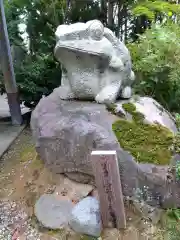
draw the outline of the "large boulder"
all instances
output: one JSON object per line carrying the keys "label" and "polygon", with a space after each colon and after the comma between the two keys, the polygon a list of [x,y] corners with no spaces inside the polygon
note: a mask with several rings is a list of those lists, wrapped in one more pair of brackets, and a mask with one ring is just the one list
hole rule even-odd
{"label": "large boulder", "polygon": [[104,105],[91,102],[70,101],[60,100],[58,89],[56,89],[51,95],[41,100],[32,114],[31,126],[36,144],[36,148],[40,156],[48,167],[55,173],[66,173],[68,177],[77,181],[95,184],[91,163],[90,155],[92,150],[116,150],[119,162],[119,166],[123,190],[123,194],[127,196],[133,196],[138,188],[147,193],[146,194],[148,203],[152,205],[167,205],[167,201],[170,206],[174,204],[180,206],[178,188],[175,180],[170,181],[166,181],[166,175],[162,177],[157,174],[152,173],[149,169],[138,164],[130,154],[121,148],[112,130],[112,124],[118,117],[109,113]]}

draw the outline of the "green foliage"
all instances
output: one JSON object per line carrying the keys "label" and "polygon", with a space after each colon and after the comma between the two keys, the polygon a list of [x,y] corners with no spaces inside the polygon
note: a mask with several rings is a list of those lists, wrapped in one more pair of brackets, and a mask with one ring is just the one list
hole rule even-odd
{"label": "green foliage", "polygon": [[[104,19],[105,26],[108,21],[106,11],[108,12],[108,0],[100,1],[105,3],[103,8],[98,1],[89,0],[79,1],[70,1],[69,9],[67,6],[68,1],[64,0],[52,0],[48,1],[44,0],[6,0],[4,1],[10,41],[12,45],[21,46],[24,50],[24,45],[20,33],[18,25],[20,23],[26,24],[26,30],[28,34],[29,46],[27,50],[29,54],[21,66],[14,66],[18,84],[20,88],[21,99],[25,100],[28,104],[32,101],[37,102],[40,95],[49,93],[52,89],[60,84],[60,67],[54,60],[53,55],[53,51],[55,44],[55,38],[54,33],[58,25],[67,22],[71,23],[79,21],[84,22],[93,19]],[[180,101],[177,100],[180,98],[180,91],[178,90],[180,71],[179,62],[179,42],[180,32],[178,25],[173,24],[154,29],[148,30],[146,34],[140,38],[140,42],[132,44],[130,46],[133,58],[134,67],[137,73],[138,84],[136,86],[136,92],[150,95],[154,97],[167,108],[175,111],[179,109]],[[115,1],[114,6],[116,10],[119,9],[117,16],[118,20],[111,28],[116,30],[117,34],[125,32],[126,38],[129,34],[127,25],[123,31],[129,20],[133,26],[132,35],[132,39],[136,39],[138,33],[142,33],[150,26],[152,22],[160,21],[169,19],[173,20],[175,16],[179,18],[180,5],[170,3],[169,1],[157,0],[135,1],[130,0],[123,2]],[[41,56],[43,55],[48,56],[48,62],[51,62],[51,69],[45,66],[50,64]],[[3,86],[1,81],[0,88],[3,91]]]}
{"label": "green foliage", "polygon": [[156,20],[156,19],[158,15],[162,17],[166,17],[166,19],[172,19],[172,18],[174,14],[179,15],[180,11],[180,5],[177,5],[167,1],[151,0],[148,0],[144,1],[138,1],[132,10],[133,15],[137,17],[144,15],[151,21]]}
{"label": "green foliage", "polygon": [[176,124],[179,131],[180,131],[180,114],[178,113],[176,113],[175,116]]}
{"label": "green foliage", "polygon": [[18,24],[20,24],[22,20],[21,20],[20,16],[22,13],[23,12],[19,9],[18,9],[16,4],[11,2],[7,0],[5,0],[4,3],[5,12],[7,25],[8,29],[9,41],[10,39],[11,44],[21,46],[23,45],[23,40],[20,35],[19,29],[18,28]]}
{"label": "green foliage", "polygon": [[[48,55],[50,56],[38,56],[34,59],[32,59],[30,55],[19,65],[14,64],[15,73],[16,77],[16,81],[19,88],[20,94],[20,101],[25,103],[24,104],[28,107],[34,107],[39,101],[43,95],[47,96],[48,95],[53,91],[53,89],[60,85],[61,79],[61,68],[59,63],[55,61],[55,60],[52,55]],[[3,81],[0,81],[0,88],[3,94],[5,91]],[[1,75],[0,79],[2,79]]]}
{"label": "green foliage", "polygon": [[69,20],[71,23],[78,22],[86,22],[93,19],[99,19],[100,15],[100,11],[101,9],[98,1],[88,0],[85,0],[81,1],[77,1],[73,4],[72,5],[68,15]]}
{"label": "green foliage", "polygon": [[138,6],[134,8],[133,11],[133,15],[137,17],[138,17],[142,15],[148,16],[147,17],[148,19],[153,20],[154,20],[155,16],[154,12],[148,9],[147,7],[143,6]]}
{"label": "green foliage", "polygon": [[141,114],[137,119],[136,111],[132,108],[132,104],[128,105],[124,105],[125,110],[129,112],[133,116],[133,121],[128,121],[124,119],[121,119],[115,122],[112,127],[115,134],[121,146],[132,154],[138,162],[151,163],[163,165],[169,164],[172,154],[171,147],[173,144],[174,135],[166,128],[157,124],[150,125],[143,123],[143,119]]}
{"label": "green foliage", "polygon": [[180,30],[179,26],[173,23],[169,23],[165,25],[157,25],[146,31],[145,35],[141,35],[138,42],[132,43],[128,46],[131,52],[133,62],[133,66],[137,76],[136,80],[135,91],[138,94],[145,95],[149,95],[153,97],[165,107],[169,110],[173,111],[178,112],[180,108],[180,46],[179,42],[180,34]]}
{"label": "green foliage", "polygon": [[[48,95],[56,87],[60,85],[61,81],[61,68],[60,64],[56,62],[53,55],[53,51],[55,44],[55,38],[54,33],[57,26],[63,22],[63,14],[64,2],[62,0],[49,2],[42,0],[38,1],[34,0],[32,1],[28,0],[14,0],[10,1],[5,1],[5,7],[7,24],[10,42],[11,45],[18,46],[24,50],[25,48],[23,41],[20,35],[18,24],[23,23],[27,24],[27,32],[29,36],[29,46],[30,54],[27,53],[28,49],[26,48],[24,60],[18,64],[14,58],[14,67],[17,84],[19,88],[21,101],[25,101],[25,105],[29,107],[35,106],[43,95]],[[2,93],[5,91],[3,81],[2,73],[0,73],[0,88]]]}
{"label": "green foliage", "polygon": [[177,160],[175,169],[176,173],[176,179],[179,180],[180,180],[180,162],[178,161]]}
{"label": "green foliage", "polygon": [[178,132],[174,137],[173,144],[173,148],[172,148],[174,152],[177,152],[175,153],[180,154],[180,132]]}
{"label": "green foliage", "polygon": [[15,68],[16,76],[16,80],[20,90],[21,96],[20,94],[21,100],[21,101],[25,101],[25,105],[32,106],[30,105],[35,106],[43,95],[47,95],[51,93],[55,87],[60,86],[61,72],[60,64],[56,62],[53,58],[53,56],[49,55],[51,56],[39,56],[35,58],[37,59],[32,60],[31,58],[27,58],[21,65],[20,67]]}
{"label": "green foliage", "polygon": [[27,5],[26,0],[24,6],[25,6],[27,19],[26,21],[27,27],[27,33],[29,34],[30,38],[30,50],[33,55],[37,53],[37,52],[51,54],[49,53],[53,53],[53,51],[55,44],[55,39],[54,34],[57,26],[63,23],[63,18],[64,8],[63,1],[59,0],[55,1],[47,1],[42,0],[38,1],[30,1]]}

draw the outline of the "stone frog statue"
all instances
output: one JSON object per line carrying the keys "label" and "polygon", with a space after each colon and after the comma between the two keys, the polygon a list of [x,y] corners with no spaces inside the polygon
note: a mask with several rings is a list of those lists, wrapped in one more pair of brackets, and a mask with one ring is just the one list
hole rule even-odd
{"label": "stone frog statue", "polygon": [[55,32],[56,38],[55,56],[62,65],[62,76],[61,85],[58,89],[61,99],[94,100],[99,103],[114,103],[119,98],[123,98],[127,99],[131,97],[132,91],[131,87],[135,78],[134,73],[131,68],[131,59],[130,54],[125,45],[116,38],[112,31],[107,28],[105,28],[101,22],[97,20],[93,20],[86,23],[77,23],[69,25],[60,25]]}

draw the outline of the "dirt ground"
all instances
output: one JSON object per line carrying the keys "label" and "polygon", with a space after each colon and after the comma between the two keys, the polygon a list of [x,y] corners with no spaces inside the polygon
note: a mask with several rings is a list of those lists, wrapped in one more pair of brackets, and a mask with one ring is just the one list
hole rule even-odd
{"label": "dirt ground", "polygon": [[[49,193],[53,192],[55,188],[60,186],[64,177],[63,175],[59,175],[53,174],[44,166],[42,161],[38,159],[34,146],[31,134],[30,129],[26,128],[11,147],[1,160],[0,165],[0,200],[7,199],[9,201],[16,202],[18,207],[25,209],[26,212],[31,225],[41,233],[41,239],[46,240],[53,240],[57,239],[66,240],[85,240],[96,239],[90,237],[78,235],[69,229],[66,229],[58,231],[53,231],[46,229],[39,225],[34,215],[34,205],[37,199],[44,193]],[[120,232],[115,229],[105,229],[100,239],[109,240],[157,240],[166,239],[164,230],[158,226],[154,226],[149,222],[146,221],[136,214],[134,210],[130,206],[126,207],[126,211],[128,226],[126,231]],[[23,235],[23,230],[19,234],[19,238],[13,238],[22,240],[26,239]]]}

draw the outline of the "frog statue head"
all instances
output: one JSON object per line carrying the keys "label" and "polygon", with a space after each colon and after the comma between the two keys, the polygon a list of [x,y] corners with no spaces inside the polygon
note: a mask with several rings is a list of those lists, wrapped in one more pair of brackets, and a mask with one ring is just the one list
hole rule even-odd
{"label": "frog statue head", "polygon": [[116,38],[112,31],[107,28],[105,28],[101,22],[97,20],[93,20],[86,23],[77,23],[69,25],[60,25],[55,32],[57,42],[55,49],[55,56],[62,65],[62,79],[60,88],[58,90],[62,99],[94,100],[99,103],[114,103],[119,98],[131,98],[131,86],[134,80],[134,74],[131,68],[131,59],[130,54],[125,45]]}

